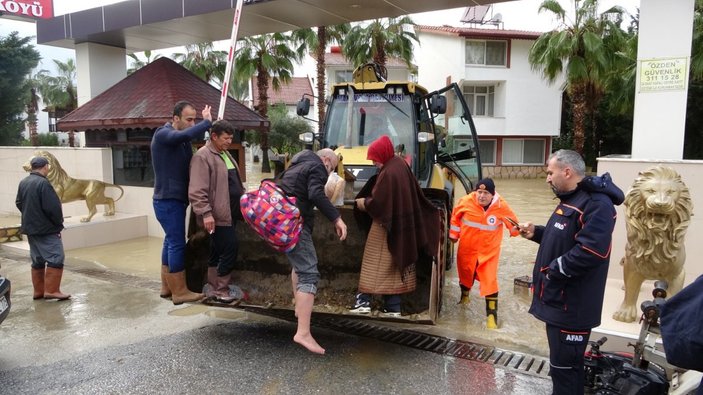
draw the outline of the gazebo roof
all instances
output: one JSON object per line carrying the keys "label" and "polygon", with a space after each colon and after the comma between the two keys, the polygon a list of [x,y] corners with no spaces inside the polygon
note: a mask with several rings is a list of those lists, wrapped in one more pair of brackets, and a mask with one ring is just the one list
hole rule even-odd
{"label": "gazebo roof", "polygon": [[[162,57],[136,71],[91,100],[60,119],[57,123],[57,129],[61,131],[97,129],[148,128],[158,127],[172,120],[174,104],[180,100],[187,100],[197,108],[198,119],[201,119],[201,111],[206,104],[212,106],[213,119],[220,118],[217,113],[222,92],[169,58]],[[269,127],[269,121],[229,96],[226,103],[224,118],[232,123],[236,129],[247,129],[264,130]]]}

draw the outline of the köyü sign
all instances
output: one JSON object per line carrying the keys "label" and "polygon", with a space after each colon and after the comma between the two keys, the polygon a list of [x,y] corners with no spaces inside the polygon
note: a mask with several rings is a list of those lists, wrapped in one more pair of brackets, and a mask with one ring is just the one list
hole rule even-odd
{"label": "k\u00f6y\u00fc sign", "polygon": [[640,92],[668,91],[685,89],[688,76],[688,65],[687,58],[662,58],[660,59],[654,59],[640,60],[640,80],[639,87]]}
{"label": "k\u00f6y\u00fc sign", "polygon": [[0,15],[5,13],[18,16],[36,19],[47,19],[53,17],[53,0],[0,0]]}

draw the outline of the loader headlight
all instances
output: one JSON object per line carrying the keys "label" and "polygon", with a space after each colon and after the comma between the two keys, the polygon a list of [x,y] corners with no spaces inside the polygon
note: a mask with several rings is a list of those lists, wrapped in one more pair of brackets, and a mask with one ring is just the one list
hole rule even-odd
{"label": "loader headlight", "polygon": [[304,143],[309,144],[313,143],[314,139],[314,134],[311,132],[305,132],[307,133],[303,133],[299,134],[299,140]]}

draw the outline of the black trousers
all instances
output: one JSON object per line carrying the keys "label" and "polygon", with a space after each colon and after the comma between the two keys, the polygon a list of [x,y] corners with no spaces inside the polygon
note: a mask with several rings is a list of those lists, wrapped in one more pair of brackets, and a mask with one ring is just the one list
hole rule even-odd
{"label": "black trousers", "polygon": [[547,324],[546,330],[550,351],[550,373],[553,385],[553,394],[558,395],[584,395],[584,355],[588,342],[591,330],[563,328]]}
{"label": "black trousers", "polygon": [[223,276],[229,274],[234,269],[238,253],[238,242],[236,234],[236,225],[237,221],[233,221],[233,226],[216,226],[214,233],[210,235],[210,252],[209,267],[217,267],[217,272],[218,276]]}

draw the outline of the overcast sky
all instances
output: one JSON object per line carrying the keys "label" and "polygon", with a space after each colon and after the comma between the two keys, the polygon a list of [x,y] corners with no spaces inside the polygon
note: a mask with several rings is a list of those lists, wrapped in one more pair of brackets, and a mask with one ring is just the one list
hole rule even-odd
{"label": "overcast sky", "polygon": [[[538,14],[537,11],[542,0],[520,0],[495,4],[489,12],[488,17],[501,13],[504,29],[536,31],[548,31],[557,27],[555,22],[548,13]],[[464,7],[454,9],[415,14],[411,16],[416,23],[426,25],[439,25],[464,26],[460,21],[464,11]],[[119,2],[124,0],[54,0],[54,15],[60,15],[81,10]],[[36,45],[43,58],[40,68],[54,69],[52,59],[57,59],[63,61],[76,56],[72,50],[42,45]],[[0,36],[4,36],[13,31],[19,31],[21,36],[36,35],[36,30],[33,22],[22,22],[0,18]],[[600,0],[601,12],[615,5],[620,5],[630,13],[635,14],[639,6],[640,0]],[[573,0],[559,0],[567,11],[573,9]],[[180,49],[161,51],[169,56],[172,52],[179,52]],[[628,18],[624,18],[627,23]]]}

